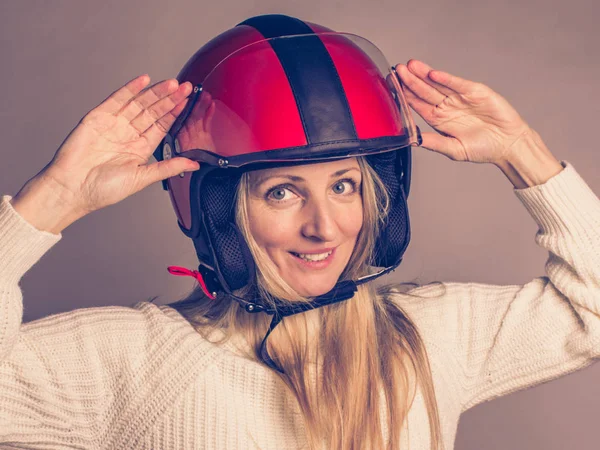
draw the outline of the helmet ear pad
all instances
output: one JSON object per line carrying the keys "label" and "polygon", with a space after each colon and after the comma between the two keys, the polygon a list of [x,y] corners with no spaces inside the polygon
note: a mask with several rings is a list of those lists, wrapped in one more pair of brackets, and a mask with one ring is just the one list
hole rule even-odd
{"label": "helmet ear pad", "polygon": [[[202,230],[212,254],[216,275],[223,288],[229,292],[243,287],[255,280],[255,263],[245,240],[235,222],[235,198],[243,169],[231,169],[213,170],[206,174],[199,190],[199,208],[202,213]],[[399,264],[410,240],[410,226],[407,203],[404,187],[405,176],[410,176],[410,166],[405,162],[410,160],[410,154],[401,156],[407,149],[369,155],[365,158],[384,184],[389,197],[389,212],[376,240],[373,264],[378,267],[387,267]],[[307,164],[307,161],[289,164]]]}
{"label": "helmet ear pad", "polygon": [[213,170],[204,177],[199,195],[200,210],[203,214],[202,228],[212,254],[217,276],[224,289],[229,292],[243,287],[253,280],[255,273],[255,264],[245,240],[235,222],[235,214],[236,194],[242,171],[231,169],[224,170]]}
{"label": "helmet ear pad", "polygon": [[376,240],[373,264],[377,267],[387,267],[399,264],[410,241],[410,225],[407,201],[405,193],[405,177],[410,177],[410,153],[404,154],[402,152],[410,152],[410,148],[404,149],[365,156],[367,161],[377,174],[385,186],[389,197],[389,211],[384,223],[380,228],[379,234]]}

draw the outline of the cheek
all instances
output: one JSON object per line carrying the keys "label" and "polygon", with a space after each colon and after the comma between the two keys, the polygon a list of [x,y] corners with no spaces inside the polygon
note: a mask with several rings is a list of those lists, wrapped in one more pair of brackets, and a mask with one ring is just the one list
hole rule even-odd
{"label": "cheek", "polygon": [[269,250],[270,248],[283,247],[291,241],[297,232],[297,222],[292,215],[283,211],[276,211],[267,207],[249,204],[248,214],[250,225],[250,231],[259,246]]}
{"label": "cheek", "polygon": [[343,217],[343,220],[339,221],[339,225],[340,229],[345,236],[350,237],[356,237],[359,233],[362,227],[363,221],[363,212],[361,203],[357,203],[351,207],[347,207],[339,213],[339,217]]}

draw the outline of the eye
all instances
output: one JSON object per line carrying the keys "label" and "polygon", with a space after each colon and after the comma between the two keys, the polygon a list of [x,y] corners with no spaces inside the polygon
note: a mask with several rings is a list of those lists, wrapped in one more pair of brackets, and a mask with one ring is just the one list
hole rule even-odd
{"label": "eye", "polygon": [[352,179],[348,178],[346,179],[340,180],[334,184],[333,189],[336,194],[342,194],[346,192],[347,190],[347,185],[349,185],[351,189],[352,190],[348,193],[353,193],[356,189],[356,182]]}
{"label": "eye", "polygon": [[289,188],[284,185],[280,185],[282,186],[277,186],[269,190],[266,194],[266,199],[277,202],[283,202],[291,199],[291,196],[288,194],[286,198],[286,193],[294,194]]}
{"label": "eye", "polygon": [[[276,185],[266,191],[265,197],[267,200],[276,203],[283,203],[291,200],[298,195],[293,192],[290,185]],[[345,178],[337,181],[332,187],[335,194],[348,196],[356,192],[358,183],[353,178]]]}

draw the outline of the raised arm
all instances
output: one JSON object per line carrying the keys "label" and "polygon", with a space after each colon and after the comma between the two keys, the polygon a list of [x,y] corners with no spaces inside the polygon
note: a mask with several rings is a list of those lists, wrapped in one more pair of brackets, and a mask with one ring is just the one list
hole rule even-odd
{"label": "raised arm", "polygon": [[199,164],[181,157],[146,165],[153,151],[183,108],[192,86],[179,86],[176,80],[168,80],[143,90],[150,78],[141,75],[122,87],[84,117],[63,143],[50,163],[24,186],[15,197],[4,195],[0,203],[0,443],[21,448],[128,448],[127,440],[139,438],[192,380],[206,351],[193,328],[181,317],[148,303],[139,303],[133,308],[119,306],[81,309],[51,316],[23,325],[23,299],[19,283],[23,275],[51,248],[62,238],[61,232],[80,217],[117,202],[156,182],[185,171],[196,170]]}
{"label": "raised arm", "polygon": [[506,100],[487,86],[432,69],[421,61],[414,60],[397,68],[405,84],[409,105],[439,133],[423,133],[423,147],[458,161],[495,164],[513,184],[515,194],[527,209],[539,227],[535,242],[549,252],[545,274],[523,285],[500,286],[477,283],[444,283],[440,286],[428,285],[412,290],[413,294],[432,298],[415,303],[405,303],[428,340],[433,355],[454,366],[458,375],[456,388],[462,393],[462,411],[484,401],[561,376],[588,365],[600,356],[600,200],[568,162],[560,162],[553,156],[537,133],[529,127]]}

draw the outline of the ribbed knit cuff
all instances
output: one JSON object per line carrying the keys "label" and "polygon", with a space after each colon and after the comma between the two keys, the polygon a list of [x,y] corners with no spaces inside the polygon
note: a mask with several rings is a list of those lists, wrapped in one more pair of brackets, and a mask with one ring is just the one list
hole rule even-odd
{"label": "ribbed knit cuff", "polygon": [[28,222],[14,209],[10,203],[12,196],[3,194],[0,204],[0,278],[8,282],[17,283],[21,278],[42,256],[62,238],[62,234],[57,235],[49,232],[36,229],[33,225]]}
{"label": "ribbed knit cuff", "polygon": [[600,201],[598,197],[581,177],[572,165],[567,161],[561,161],[564,169],[541,185],[534,186],[521,189],[514,189],[515,194],[525,207],[539,226],[542,233],[578,235],[586,236],[589,229],[600,230]]}

